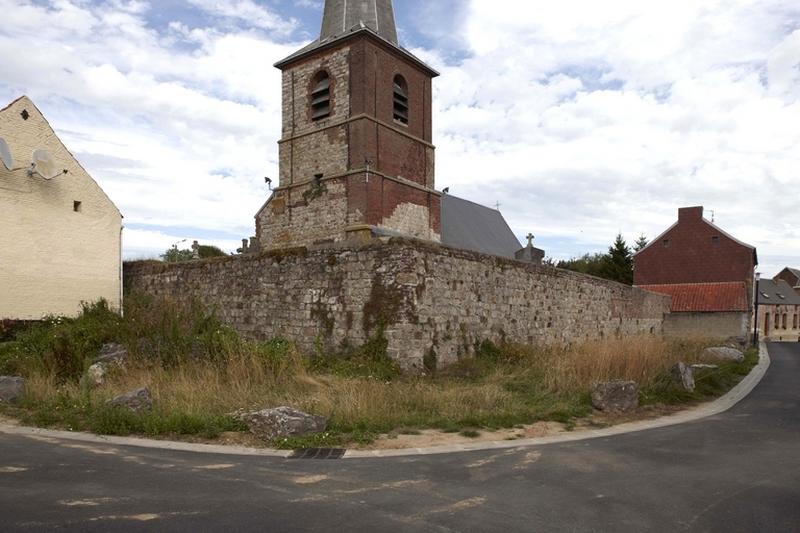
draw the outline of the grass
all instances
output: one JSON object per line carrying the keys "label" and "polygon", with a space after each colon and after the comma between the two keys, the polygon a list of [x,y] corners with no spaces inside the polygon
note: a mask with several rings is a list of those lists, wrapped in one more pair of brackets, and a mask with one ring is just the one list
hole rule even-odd
{"label": "grass", "polygon": [[[476,356],[428,376],[403,375],[385,353],[386,343],[380,331],[362,347],[343,349],[341,353],[302,358],[291,343],[278,339],[267,342],[247,342],[199,307],[135,296],[127,298],[124,319],[110,311],[103,302],[86,307],[78,319],[51,318],[16,334],[16,340],[0,344],[0,374],[23,375],[27,381],[27,393],[18,407],[2,409],[30,424],[115,435],[177,436],[192,435],[213,438],[224,432],[247,430],[231,413],[287,405],[331,419],[327,433],[270,443],[280,448],[337,447],[370,442],[383,433],[415,434],[427,428],[476,438],[482,430],[508,428],[543,421],[557,421],[574,428],[576,419],[592,412],[588,390],[593,382],[614,379],[635,380],[642,385],[642,403],[678,403],[695,401],[724,392],[749,371],[758,356],[750,353],[745,364],[723,364],[718,371],[698,373],[696,394],[683,393],[669,380],[668,369],[679,360],[693,364],[709,341],[699,340],[672,342],[649,336],[591,342],[558,348],[540,348],[482,343]],[[105,386],[92,390],[80,379],[102,344],[113,340],[127,346],[133,359],[126,370],[113,372]],[[154,411],[139,415],[105,405],[108,398],[147,385],[154,396]]]}

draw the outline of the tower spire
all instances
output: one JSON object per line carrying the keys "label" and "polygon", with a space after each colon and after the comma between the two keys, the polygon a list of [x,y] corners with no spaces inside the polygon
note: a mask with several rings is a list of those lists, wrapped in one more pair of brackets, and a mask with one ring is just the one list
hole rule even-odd
{"label": "tower spire", "polygon": [[395,45],[399,46],[392,4],[392,0],[326,0],[320,37],[320,41],[344,35],[351,30],[366,26],[384,39]]}

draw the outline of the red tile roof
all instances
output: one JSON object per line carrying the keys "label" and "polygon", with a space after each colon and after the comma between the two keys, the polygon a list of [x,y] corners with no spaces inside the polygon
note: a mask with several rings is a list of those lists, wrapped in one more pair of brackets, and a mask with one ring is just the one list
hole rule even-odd
{"label": "red tile roof", "polygon": [[739,311],[744,312],[749,310],[746,284],[742,282],[723,282],[719,283],[674,284],[664,285],[642,285],[638,287],[652,292],[673,296],[671,312],[734,312]]}

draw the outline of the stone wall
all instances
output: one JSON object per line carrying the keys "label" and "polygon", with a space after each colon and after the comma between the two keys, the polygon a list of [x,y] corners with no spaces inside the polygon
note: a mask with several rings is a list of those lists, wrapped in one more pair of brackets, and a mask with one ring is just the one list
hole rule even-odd
{"label": "stone wall", "polygon": [[177,264],[142,262],[125,265],[125,289],[181,299],[194,297],[216,310],[220,318],[249,338],[265,340],[279,335],[296,341],[303,352],[312,353],[319,344],[332,351],[345,344],[362,345],[383,326],[389,354],[408,369],[422,368],[424,357],[434,355],[439,367],[473,354],[476,344],[484,340],[516,342],[535,345],[571,342],[632,334],[661,334],[671,298],[611,282],[557,269],[533,265],[417,241],[394,239],[369,245],[310,250],[305,248],[268,252],[259,255]]}
{"label": "stone wall", "polygon": [[664,322],[664,333],[666,337],[681,338],[694,336],[724,339],[734,339],[746,341],[750,333],[751,324],[749,312],[712,312],[700,313],[683,312],[670,314]]}

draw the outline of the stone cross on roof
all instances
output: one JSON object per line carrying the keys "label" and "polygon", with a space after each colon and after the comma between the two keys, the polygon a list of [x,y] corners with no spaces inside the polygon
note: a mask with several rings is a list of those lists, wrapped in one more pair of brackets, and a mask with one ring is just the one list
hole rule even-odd
{"label": "stone cross on roof", "polygon": [[535,238],[535,236],[531,233],[529,233],[526,237],[528,241],[528,247],[532,247],[533,245],[533,241]]}
{"label": "stone cross on roof", "polygon": [[320,37],[320,41],[342,35],[353,29],[364,25],[392,44],[399,46],[392,4],[392,0],[326,0]]}

